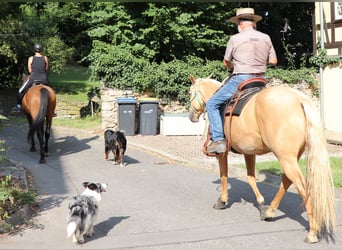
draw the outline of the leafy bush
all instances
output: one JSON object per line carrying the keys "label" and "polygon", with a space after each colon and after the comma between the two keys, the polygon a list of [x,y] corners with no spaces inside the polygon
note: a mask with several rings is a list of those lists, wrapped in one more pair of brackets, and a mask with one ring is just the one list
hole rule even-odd
{"label": "leafy bush", "polygon": [[[1,176],[0,179],[0,233],[12,231],[13,227],[12,225],[6,222],[6,219],[14,213],[20,210],[21,207],[26,204],[31,205],[35,204],[36,200],[36,193],[31,190],[23,190],[20,184],[20,180],[12,178],[12,176]],[[0,170],[3,165],[3,157],[2,159],[3,152],[6,152],[6,148],[4,142],[0,140]]]}
{"label": "leafy bush", "polygon": [[14,227],[6,221],[11,215],[19,211],[24,204],[32,205],[36,203],[36,192],[30,191],[22,190],[19,186],[18,180],[14,179],[10,176],[6,176],[0,179],[0,233],[7,232],[11,231]]}
{"label": "leafy bush", "polygon": [[316,84],[316,70],[312,68],[303,68],[295,70],[289,70],[278,68],[271,68],[267,70],[266,75],[267,78],[272,78],[279,79],[285,83],[290,84],[296,84],[300,83],[305,82],[313,86]]}
{"label": "leafy bush", "polygon": [[316,66],[316,67],[320,67],[324,68],[326,66],[330,64],[339,63],[337,62],[342,62],[342,58],[337,56],[329,56],[327,55],[327,51],[328,50],[319,48],[317,54],[318,55],[313,56],[309,59],[310,63]]}
{"label": "leafy bush", "polygon": [[[155,62],[150,63],[148,59],[136,58],[133,52],[128,49],[110,45],[98,41],[92,52],[88,58],[91,63],[92,77],[93,80],[99,80],[103,82],[105,86],[120,89],[131,89],[139,93],[148,92],[159,98],[168,98],[179,101],[182,104],[187,104],[188,100],[188,93],[190,84],[189,75],[192,74],[198,77],[210,77],[221,81],[227,77],[228,73],[221,61],[207,61],[195,56],[190,56],[180,60],[176,59],[167,63],[162,61],[159,65]],[[267,77],[279,79],[286,83],[295,84],[303,82],[307,82],[313,86],[316,82],[314,69],[304,68],[297,70],[286,70],[279,68],[270,68],[267,72]]]}

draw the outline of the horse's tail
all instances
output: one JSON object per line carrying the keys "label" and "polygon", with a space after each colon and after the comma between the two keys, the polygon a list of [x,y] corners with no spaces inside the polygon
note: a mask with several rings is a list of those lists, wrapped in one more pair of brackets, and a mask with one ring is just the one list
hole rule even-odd
{"label": "horse's tail", "polygon": [[312,203],[314,223],[314,228],[319,234],[322,230],[330,234],[335,230],[336,226],[335,201],[334,188],[330,166],[328,150],[327,149],[327,142],[324,133],[324,131],[319,114],[314,106],[310,103],[303,100],[302,105],[306,118],[306,123],[307,131],[306,138],[307,151],[306,184],[306,199],[310,199]]}
{"label": "horse's tail", "polygon": [[43,125],[45,118],[47,114],[49,102],[49,91],[45,88],[41,88],[40,91],[40,105],[39,110],[37,115],[33,120],[31,124],[27,138],[27,139],[29,143],[31,141],[35,131],[36,131]]}

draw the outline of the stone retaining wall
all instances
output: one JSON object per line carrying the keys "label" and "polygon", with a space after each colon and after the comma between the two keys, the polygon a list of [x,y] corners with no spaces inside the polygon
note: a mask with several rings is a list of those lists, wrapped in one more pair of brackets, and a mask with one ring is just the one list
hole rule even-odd
{"label": "stone retaining wall", "polygon": [[58,99],[57,100],[55,112],[59,118],[76,118],[81,117],[82,108],[83,109],[84,109],[88,107],[89,103],[89,101],[69,101]]}
{"label": "stone retaining wall", "polygon": [[108,129],[117,130],[119,129],[118,118],[118,105],[116,101],[116,98],[125,96],[124,93],[128,96],[127,93],[121,90],[117,90],[109,88],[102,88],[100,94],[101,92],[101,108],[102,128],[103,130]]}

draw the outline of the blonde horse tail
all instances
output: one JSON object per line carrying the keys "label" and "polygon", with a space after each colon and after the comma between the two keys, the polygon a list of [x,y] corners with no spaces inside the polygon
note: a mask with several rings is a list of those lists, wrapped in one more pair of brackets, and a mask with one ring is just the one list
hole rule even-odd
{"label": "blonde horse tail", "polygon": [[334,188],[327,147],[327,144],[319,113],[313,105],[309,101],[303,100],[302,105],[306,118],[307,133],[306,136],[307,157],[306,176],[306,198],[311,200],[313,212],[313,225],[316,232],[319,233],[323,231],[329,234],[333,233],[336,228],[335,199]]}

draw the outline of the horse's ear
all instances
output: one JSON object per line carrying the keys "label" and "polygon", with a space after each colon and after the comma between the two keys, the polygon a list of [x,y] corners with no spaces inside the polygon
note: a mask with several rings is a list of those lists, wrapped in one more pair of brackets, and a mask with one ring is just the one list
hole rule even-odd
{"label": "horse's ear", "polygon": [[192,74],[190,74],[190,78],[189,76],[191,82],[193,83],[191,84],[194,84],[196,79],[195,78]]}

